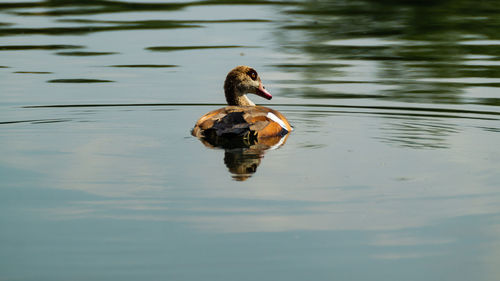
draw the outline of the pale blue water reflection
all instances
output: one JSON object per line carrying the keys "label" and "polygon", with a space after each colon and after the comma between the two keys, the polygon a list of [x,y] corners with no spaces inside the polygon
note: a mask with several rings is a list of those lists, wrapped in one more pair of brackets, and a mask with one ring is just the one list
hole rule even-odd
{"label": "pale blue water reflection", "polygon": [[[208,1],[129,6],[123,2],[95,1],[75,6],[76,2],[36,1],[40,6],[18,1],[23,4],[0,4],[2,22],[0,116],[0,280],[389,280],[498,280],[500,255],[499,131],[497,34],[493,28],[477,28],[475,12],[489,25],[499,27],[494,2],[454,1],[434,4],[327,1],[261,2],[245,5]],[[283,147],[265,152],[253,175],[245,181],[234,181],[224,161],[224,149],[208,149],[188,133],[199,116],[223,104],[222,83],[226,72],[237,64],[254,65],[274,97],[272,102],[252,98],[285,114],[295,128]],[[236,48],[205,48],[215,46],[243,46]]]}

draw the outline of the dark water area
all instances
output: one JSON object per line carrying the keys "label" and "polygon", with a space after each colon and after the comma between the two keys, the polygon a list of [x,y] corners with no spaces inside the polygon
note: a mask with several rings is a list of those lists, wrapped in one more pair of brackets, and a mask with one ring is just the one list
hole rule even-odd
{"label": "dark water area", "polygon": [[[500,280],[500,231],[500,7],[496,1],[174,1],[102,1],[14,1],[0,1],[0,207],[0,280],[431,280]],[[236,65],[254,66],[273,98],[271,102],[250,94],[253,102],[281,111],[295,128],[292,133],[274,143],[220,149],[189,134],[198,117],[225,104],[222,86],[226,73]]]}

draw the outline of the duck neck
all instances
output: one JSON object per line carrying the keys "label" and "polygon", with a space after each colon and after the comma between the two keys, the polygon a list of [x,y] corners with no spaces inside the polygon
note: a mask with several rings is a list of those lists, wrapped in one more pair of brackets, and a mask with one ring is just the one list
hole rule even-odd
{"label": "duck neck", "polygon": [[255,105],[246,95],[236,96],[236,105],[241,106],[255,106]]}
{"label": "duck neck", "polygon": [[226,89],[225,94],[228,105],[233,106],[255,106],[255,104],[244,94],[237,94],[234,89]]}

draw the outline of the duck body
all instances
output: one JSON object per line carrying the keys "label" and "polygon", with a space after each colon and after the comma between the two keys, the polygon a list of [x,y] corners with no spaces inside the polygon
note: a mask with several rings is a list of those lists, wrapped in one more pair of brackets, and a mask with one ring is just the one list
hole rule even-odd
{"label": "duck body", "polygon": [[193,129],[192,134],[197,137],[202,137],[253,138],[259,139],[273,137],[281,137],[292,131],[292,127],[284,116],[278,111],[262,106],[228,106],[209,112],[200,118]]}
{"label": "duck body", "polygon": [[228,106],[209,112],[201,117],[196,123],[192,131],[192,135],[207,140],[217,146],[223,146],[226,140],[234,144],[234,141],[239,139],[246,143],[265,142],[269,142],[273,139],[281,138],[292,131],[292,127],[286,118],[279,112],[270,108],[262,106],[256,106],[245,94],[252,93],[268,99],[273,97],[265,89],[257,73],[254,69],[247,66],[238,66],[229,72],[224,83],[224,87],[226,99]]}

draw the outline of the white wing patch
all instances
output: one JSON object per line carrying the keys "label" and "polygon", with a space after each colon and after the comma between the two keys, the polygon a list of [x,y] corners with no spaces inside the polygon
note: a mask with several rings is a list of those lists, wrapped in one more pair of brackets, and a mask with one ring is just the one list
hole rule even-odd
{"label": "white wing patch", "polygon": [[286,124],[279,118],[274,114],[272,112],[268,112],[267,117],[273,121],[277,123],[284,129],[288,131]]}

